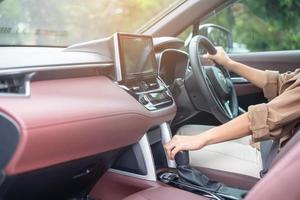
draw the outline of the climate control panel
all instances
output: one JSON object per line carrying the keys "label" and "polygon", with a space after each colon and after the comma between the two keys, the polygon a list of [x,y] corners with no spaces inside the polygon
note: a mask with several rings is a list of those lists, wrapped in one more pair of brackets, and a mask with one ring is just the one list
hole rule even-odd
{"label": "climate control panel", "polygon": [[145,81],[137,82],[134,84],[122,85],[121,87],[131,94],[138,101],[146,108],[151,111],[153,111],[167,107],[173,104],[174,102],[173,98],[171,93],[165,84],[158,77],[157,79],[150,81]]}

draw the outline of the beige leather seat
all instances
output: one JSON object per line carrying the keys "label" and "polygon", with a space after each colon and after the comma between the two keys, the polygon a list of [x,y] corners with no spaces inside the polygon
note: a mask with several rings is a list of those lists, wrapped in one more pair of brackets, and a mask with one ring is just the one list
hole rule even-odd
{"label": "beige leather seat", "polygon": [[[192,166],[196,166],[203,167],[241,174],[242,174],[254,177],[259,177],[259,173],[262,168],[261,156],[259,151],[255,148],[250,145],[250,136],[248,136],[243,138],[235,140],[217,144],[207,146],[200,150],[196,151],[190,151],[190,161]],[[205,131],[213,127],[214,126],[198,125],[185,125],[178,130],[177,134],[182,135],[191,135],[200,134]]]}

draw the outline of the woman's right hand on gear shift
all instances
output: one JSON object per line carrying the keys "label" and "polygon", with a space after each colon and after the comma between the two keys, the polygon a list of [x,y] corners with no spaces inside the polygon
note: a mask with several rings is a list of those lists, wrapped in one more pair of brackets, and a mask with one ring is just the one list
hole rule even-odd
{"label": "woman's right hand on gear shift", "polygon": [[175,135],[169,143],[167,143],[164,147],[169,158],[173,160],[174,160],[176,153],[183,150],[198,150],[202,148],[206,145],[206,141],[204,135],[200,134],[202,135],[187,136]]}

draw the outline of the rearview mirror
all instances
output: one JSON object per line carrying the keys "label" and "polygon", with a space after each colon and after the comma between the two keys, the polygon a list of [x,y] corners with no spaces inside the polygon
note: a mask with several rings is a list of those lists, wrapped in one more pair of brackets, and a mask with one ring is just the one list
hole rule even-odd
{"label": "rearview mirror", "polygon": [[232,50],[233,46],[233,42],[231,32],[225,28],[221,26],[213,24],[204,24],[199,26],[199,34],[204,36],[208,38],[215,46],[222,46],[226,52],[230,52]]}

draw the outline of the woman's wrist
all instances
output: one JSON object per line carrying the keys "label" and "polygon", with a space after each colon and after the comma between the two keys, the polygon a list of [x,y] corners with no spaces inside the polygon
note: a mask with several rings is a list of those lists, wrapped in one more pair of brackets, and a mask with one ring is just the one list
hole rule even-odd
{"label": "woman's wrist", "polygon": [[211,138],[211,133],[210,135],[209,131],[208,131],[204,133],[202,133],[196,136],[197,137],[196,140],[199,141],[199,146],[201,146],[201,148],[210,144]]}
{"label": "woman's wrist", "polygon": [[233,67],[232,66],[234,65],[235,61],[229,58],[228,59],[227,61],[226,59],[226,63],[225,61],[224,66],[227,70],[232,71]]}
{"label": "woman's wrist", "polygon": [[207,131],[206,132],[199,135],[199,139],[202,143],[203,146],[208,146],[206,145],[214,144],[218,142],[218,135],[217,133],[221,131],[217,129],[220,127],[215,127]]}

